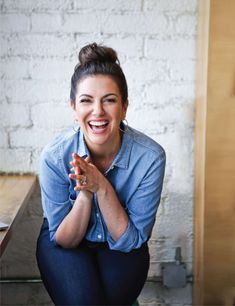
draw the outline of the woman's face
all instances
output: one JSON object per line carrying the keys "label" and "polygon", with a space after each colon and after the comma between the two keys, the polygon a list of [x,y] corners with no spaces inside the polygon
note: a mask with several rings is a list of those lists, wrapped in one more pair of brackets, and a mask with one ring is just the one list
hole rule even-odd
{"label": "woman's face", "polygon": [[82,130],[87,144],[89,148],[97,148],[101,146],[104,149],[116,144],[120,141],[120,132],[119,128],[121,120],[125,118],[128,102],[123,105],[121,99],[121,95],[118,87],[114,80],[108,76],[98,75],[94,76],[89,76],[78,83],[75,105],[72,105],[75,114],[75,118],[77,119]]}

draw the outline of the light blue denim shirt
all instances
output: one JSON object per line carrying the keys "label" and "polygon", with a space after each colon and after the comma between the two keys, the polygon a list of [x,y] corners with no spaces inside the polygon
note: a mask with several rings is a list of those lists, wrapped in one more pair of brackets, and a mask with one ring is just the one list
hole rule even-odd
{"label": "light blue denim shirt", "polygon": [[[96,194],[93,195],[93,204],[89,223],[85,238],[90,241],[101,242],[107,242],[110,249],[128,252],[135,248],[139,248],[150,237],[155,220],[157,209],[159,205],[163,182],[165,166],[165,153],[163,148],[152,139],[130,127],[125,127],[125,132],[122,139],[122,144],[120,149],[108,170],[104,174],[115,190],[121,204],[124,207],[129,218],[127,229],[117,241],[113,240],[108,230],[101,213],[97,199]],[[80,129],[76,132],[71,128],[66,130],[45,147],[41,155],[40,170],[40,182],[44,217],[48,218],[50,235],[51,240],[55,242],[55,234],[59,225],[71,209],[76,199],[78,192],[74,192],[76,182],[69,178],[72,156],[72,152],[77,152],[82,158],[86,158],[89,153],[85,143],[83,134]]]}

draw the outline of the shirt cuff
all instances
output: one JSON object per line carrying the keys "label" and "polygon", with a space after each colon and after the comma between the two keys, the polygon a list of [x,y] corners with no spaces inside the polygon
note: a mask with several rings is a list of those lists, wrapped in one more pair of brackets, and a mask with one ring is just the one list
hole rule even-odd
{"label": "shirt cuff", "polygon": [[128,224],[128,226],[126,230],[122,235],[117,241],[113,240],[113,239],[109,233],[108,233],[107,237],[107,241],[111,250],[114,250],[124,252],[130,252],[132,249],[140,247],[144,241],[140,241],[138,231],[129,219]]}

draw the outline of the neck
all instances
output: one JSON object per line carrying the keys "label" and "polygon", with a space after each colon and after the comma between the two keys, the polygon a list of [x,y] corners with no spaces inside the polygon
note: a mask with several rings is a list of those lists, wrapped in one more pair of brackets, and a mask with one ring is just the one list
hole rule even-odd
{"label": "neck", "polygon": [[112,163],[112,161],[118,152],[120,148],[121,145],[122,133],[120,133],[118,138],[116,140],[114,144],[114,142],[106,144],[107,145],[93,145],[91,146],[87,143],[86,143],[90,152],[92,160],[102,160],[100,159],[107,160],[111,160]]}

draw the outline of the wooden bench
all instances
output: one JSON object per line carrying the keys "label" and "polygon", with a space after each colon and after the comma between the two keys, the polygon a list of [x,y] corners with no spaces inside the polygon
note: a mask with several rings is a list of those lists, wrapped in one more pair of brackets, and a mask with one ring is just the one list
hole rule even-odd
{"label": "wooden bench", "polygon": [[0,175],[0,221],[7,224],[8,228],[0,231],[0,257],[2,255],[15,230],[16,226],[20,219],[23,213],[28,201],[34,190],[36,185],[36,176],[28,175]]}

